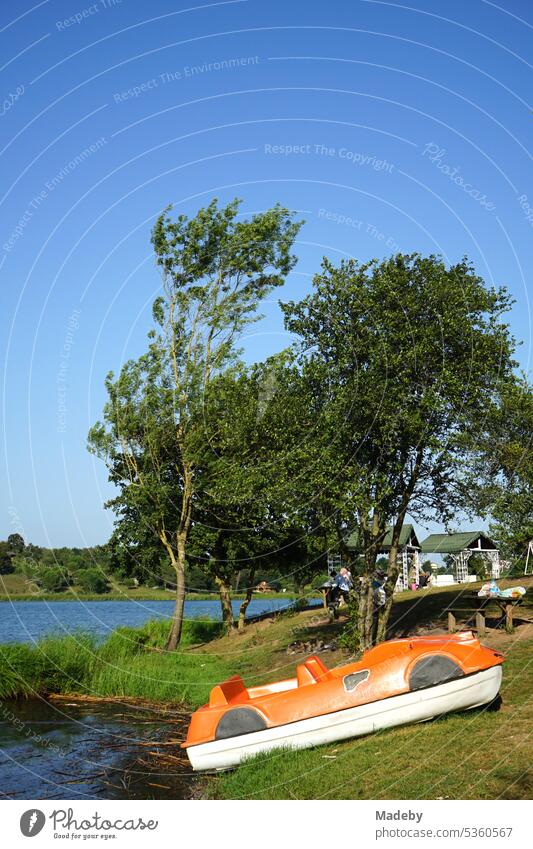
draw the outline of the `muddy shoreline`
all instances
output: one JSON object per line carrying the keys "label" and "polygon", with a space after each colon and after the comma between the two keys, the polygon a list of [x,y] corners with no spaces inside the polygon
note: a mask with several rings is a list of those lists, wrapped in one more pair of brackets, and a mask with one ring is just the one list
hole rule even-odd
{"label": "muddy shoreline", "polygon": [[66,798],[123,799],[195,799],[203,797],[203,785],[191,769],[185,752],[179,745],[185,738],[190,712],[179,705],[154,704],[140,699],[82,696],[72,694],[25,700],[5,700],[0,703],[1,768],[4,777],[0,798],[21,798],[57,799]]}

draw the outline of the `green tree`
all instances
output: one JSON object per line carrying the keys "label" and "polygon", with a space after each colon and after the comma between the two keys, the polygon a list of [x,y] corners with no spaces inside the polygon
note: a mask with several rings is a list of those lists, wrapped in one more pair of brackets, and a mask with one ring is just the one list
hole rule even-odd
{"label": "green tree", "polygon": [[7,543],[9,550],[13,552],[14,556],[23,553],[25,547],[25,543],[23,537],[18,533],[14,533],[9,535],[7,539]]}
{"label": "green tree", "polygon": [[0,541],[0,574],[9,574],[15,571],[15,562],[17,557],[23,552],[25,544],[21,535],[17,533],[8,535],[7,541]]}
{"label": "green tree", "polygon": [[58,567],[43,567],[39,572],[39,582],[44,590],[48,592],[60,592],[68,586],[68,582],[66,577],[62,570]]}
{"label": "green tree", "polygon": [[13,554],[7,542],[3,541],[0,541],[0,574],[9,574],[15,571],[15,566],[13,562]]}
{"label": "green tree", "polygon": [[358,642],[362,649],[372,644],[375,625],[372,576],[388,524],[393,526],[385,589],[388,601],[380,611],[375,639],[384,639],[398,573],[396,560],[400,533],[408,512],[413,518],[448,520],[463,502],[469,479],[467,436],[473,444],[488,403],[492,403],[502,381],[510,379],[514,342],[501,318],[511,305],[506,289],[488,287],[466,260],[447,268],[439,257],[414,254],[361,264],[351,259],[336,267],[325,259],[321,273],[314,278],[314,292],[299,303],[284,304],[287,330],[300,336],[299,367],[302,379],[312,388],[314,428],[302,450],[308,498],[314,490],[322,512],[343,536],[344,528],[354,525],[362,544],[365,566],[356,606]]}
{"label": "green tree", "polygon": [[279,206],[238,221],[238,200],[220,208],[215,200],[190,220],[182,214],[173,221],[167,209],[157,220],[152,233],[152,243],[162,278],[162,294],[154,302],[153,313],[157,328],[152,333],[148,352],[136,362],[126,363],[116,381],[111,374],[106,382],[109,400],[104,411],[104,424],[97,424],[89,434],[89,448],[104,459],[110,471],[110,479],[118,486],[120,495],[110,503],[119,515],[130,512],[156,534],[176,573],[176,602],[167,648],[174,649],[180,640],[183,616],[186,558],[195,507],[200,507],[202,496],[199,473],[208,451],[204,436],[201,412],[211,382],[236,360],[238,339],[244,328],[257,318],[257,305],[274,288],[280,286],[296,261],[290,250],[299,228],[288,211]]}
{"label": "green tree", "polygon": [[472,499],[478,511],[492,517],[491,533],[498,542],[503,556],[518,563],[525,560],[528,544],[533,538],[533,388],[525,376],[518,376],[516,380],[505,384],[498,400],[487,412],[478,457],[477,471],[480,485],[472,489]]}
{"label": "green tree", "polygon": [[[314,577],[326,568],[326,555],[329,548],[337,542],[334,525],[330,521],[327,502],[321,495],[330,482],[327,439],[319,441],[314,438],[318,412],[314,387],[305,379],[294,359],[294,355],[289,349],[255,367],[257,405],[256,410],[260,435],[250,466],[256,490],[263,492],[263,501],[268,504],[269,528],[273,536],[271,561],[279,571],[279,578],[302,594]],[[314,475],[308,480],[307,471],[312,462]]]}
{"label": "green tree", "polygon": [[109,585],[106,577],[98,568],[86,568],[78,571],[76,576],[79,585],[84,591],[96,594],[103,594],[109,591]]}
{"label": "green tree", "polygon": [[468,570],[469,574],[474,575],[480,580],[483,580],[487,578],[489,573],[488,565],[486,559],[482,555],[474,554],[469,558],[468,565]]}
{"label": "green tree", "polygon": [[[155,529],[147,525],[139,511],[132,508],[131,499],[129,504],[120,503],[117,507],[118,520],[108,543],[110,552],[109,569],[120,580],[126,579],[135,580],[140,584],[157,584],[162,580],[164,568],[170,565],[166,553],[162,547]],[[175,587],[175,572],[172,568],[172,577]]]}
{"label": "green tree", "polygon": [[[210,448],[199,474],[203,497],[196,510],[190,550],[197,556],[207,574],[213,577],[220,595],[223,621],[228,631],[242,630],[256,577],[257,568],[263,570],[269,565],[272,552],[279,549],[284,524],[275,498],[267,456],[270,446],[269,418],[265,415],[267,401],[263,392],[263,368],[260,364],[247,371],[242,365],[229,370],[212,381],[202,411],[205,439]],[[240,607],[237,625],[234,620],[231,599],[231,587],[242,569],[247,569],[246,596]]]}

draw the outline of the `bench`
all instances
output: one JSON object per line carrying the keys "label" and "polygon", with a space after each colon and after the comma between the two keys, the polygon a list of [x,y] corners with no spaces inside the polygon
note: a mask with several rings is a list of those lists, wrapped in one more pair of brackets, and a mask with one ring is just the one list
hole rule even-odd
{"label": "bench", "polygon": [[[467,596],[473,603],[472,611],[473,615],[467,622],[474,618],[476,632],[482,637],[486,631],[486,620],[485,613],[486,609],[490,604],[495,603],[500,609],[502,615],[498,623],[498,627],[505,621],[505,629],[508,633],[512,633],[514,625],[513,621],[515,608],[521,603],[523,597],[517,598],[508,598],[496,596],[487,596],[479,597],[476,591]],[[453,609],[447,609],[448,621],[448,629],[449,633],[453,633],[458,629],[456,617]]]}

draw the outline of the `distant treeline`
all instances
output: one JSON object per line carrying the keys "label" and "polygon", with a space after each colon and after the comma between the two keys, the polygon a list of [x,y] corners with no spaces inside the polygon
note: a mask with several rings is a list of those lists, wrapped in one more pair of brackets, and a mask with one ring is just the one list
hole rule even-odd
{"label": "distant treeline", "polygon": [[6,541],[0,541],[0,574],[5,575],[15,573],[25,575],[29,584],[48,592],[60,592],[72,585],[76,585],[85,591],[98,594],[107,592],[109,588],[108,575],[112,573],[112,562],[111,553],[107,545],[84,548],[73,547],[46,548],[25,542],[20,534],[11,534]]}
{"label": "distant treeline", "polygon": [[[132,551],[122,548],[113,537],[109,543],[85,548],[73,547],[48,548],[25,542],[20,534],[12,534],[4,541],[0,541],[0,575],[17,574],[24,575],[30,583],[47,592],[61,592],[73,585],[85,591],[98,594],[108,592],[111,588],[111,579],[130,588],[146,586],[175,589],[175,574],[164,557],[153,556],[149,569],[144,559],[140,562]],[[283,576],[279,569],[267,568],[254,575],[249,568],[236,571],[232,588],[236,592],[246,592],[252,581],[254,587],[263,583],[274,592],[283,589],[300,592],[303,588],[297,579],[304,576]],[[187,592],[218,592],[216,581],[208,571],[195,564],[187,564]]]}

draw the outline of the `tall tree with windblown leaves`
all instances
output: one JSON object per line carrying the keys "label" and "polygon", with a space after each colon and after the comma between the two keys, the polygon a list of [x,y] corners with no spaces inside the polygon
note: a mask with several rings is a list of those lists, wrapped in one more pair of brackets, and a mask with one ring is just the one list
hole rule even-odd
{"label": "tall tree with windblown leaves", "polygon": [[237,199],[221,208],[215,199],[190,220],[184,214],[172,219],[170,206],[158,218],[152,232],[152,243],[163,289],[153,304],[154,329],[149,333],[149,350],[137,360],[125,363],[117,379],[111,373],[105,381],[109,397],[102,420],[90,430],[89,449],[103,458],[120,493],[109,503],[121,522],[121,515],[138,523],[157,537],[176,573],[176,601],[167,646],[172,651],[180,642],[185,592],[185,565],[195,508],[201,506],[203,496],[200,471],[211,449],[203,426],[202,407],[211,382],[237,360],[239,339],[244,329],[258,318],[257,306],[272,290],[281,285],[297,260],[290,251],[302,223],[295,222],[288,210],[278,205],[248,218],[240,218]]}

